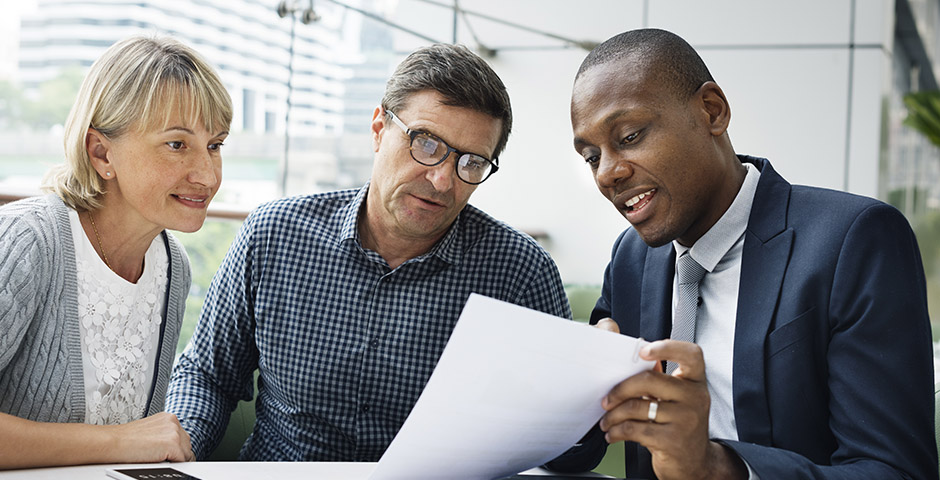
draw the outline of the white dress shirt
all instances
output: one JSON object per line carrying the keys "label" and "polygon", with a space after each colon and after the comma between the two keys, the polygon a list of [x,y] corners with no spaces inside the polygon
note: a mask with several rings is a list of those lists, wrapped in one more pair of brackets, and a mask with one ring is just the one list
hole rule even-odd
{"label": "white dress shirt", "polygon": [[[678,257],[687,251],[707,272],[699,286],[700,301],[696,317],[696,342],[703,350],[708,388],[711,399],[711,408],[709,414],[709,438],[738,440],[733,403],[733,359],[736,316],[745,231],[760,173],[754,165],[745,162],[747,173],[744,181],[733,202],[717,223],[689,248],[673,242]],[[673,302],[673,315],[677,299],[674,287]],[[752,480],[758,477],[751,471]]]}

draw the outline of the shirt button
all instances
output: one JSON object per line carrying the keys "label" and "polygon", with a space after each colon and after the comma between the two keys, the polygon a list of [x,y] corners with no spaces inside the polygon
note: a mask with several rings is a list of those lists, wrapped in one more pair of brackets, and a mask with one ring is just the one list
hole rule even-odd
{"label": "shirt button", "polygon": [[370,409],[371,408],[369,404],[366,403],[366,404],[361,405],[360,410],[364,413],[368,412]]}
{"label": "shirt button", "polygon": [[374,339],[370,341],[370,346],[373,348],[378,348],[379,344],[380,344],[379,340],[375,339]]}

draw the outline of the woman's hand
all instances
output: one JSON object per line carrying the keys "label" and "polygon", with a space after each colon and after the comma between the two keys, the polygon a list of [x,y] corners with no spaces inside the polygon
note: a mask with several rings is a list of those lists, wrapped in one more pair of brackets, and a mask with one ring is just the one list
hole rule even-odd
{"label": "woman's hand", "polygon": [[168,413],[159,413],[149,417],[120,425],[93,425],[73,423],[54,423],[30,421],[0,412],[0,469],[28,468],[91,464],[175,462],[195,460],[188,435],[182,428],[176,416]]}
{"label": "woman's hand", "polygon": [[195,460],[191,447],[189,435],[181,426],[176,416],[169,413],[162,412],[148,417],[121,425],[107,426],[114,438],[114,463],[144,463],[168,461],[175,462],[191,461]]}

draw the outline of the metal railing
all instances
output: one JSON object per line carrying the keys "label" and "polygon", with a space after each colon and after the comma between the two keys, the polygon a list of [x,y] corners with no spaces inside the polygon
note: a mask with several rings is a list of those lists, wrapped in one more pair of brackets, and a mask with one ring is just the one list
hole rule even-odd
{"label": "metal railing", "polygon": [[[227,208],[223,206],[214,206],[210,205],[207,212],[207,217],[212,219],[225,220],[244,221],[250,212],[250,210],[233,208]],[[529,229],[524,231],[544,246],[547,246],[550,240],[549,234],[546,231]],[[0,192],[0,205],[30,197],[32,195],[26,195],[6,193]]]}
{"label": "metal railing", "polygon": [[[215,207],[210,204],[207,214],[208,218],[243,221],[248,215],[250,211],[243,209],[237,209],[221,207]],[[0,192],[0,205],[30,197],[30,195],[25,195]]]}

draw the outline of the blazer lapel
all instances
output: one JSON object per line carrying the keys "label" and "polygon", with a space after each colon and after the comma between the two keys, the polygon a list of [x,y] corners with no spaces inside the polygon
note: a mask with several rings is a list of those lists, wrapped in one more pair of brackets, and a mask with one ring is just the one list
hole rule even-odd
{"label": "blazer lapel", "polygon": [[671,305],[675,264],[675,250],[671,243],[660,247],[648,249],[644,268],[640,301],[640,329],[641,337],[649,341],[664,339],[669,337],[671,330]]}
{"label": "blazer lapel", "polygon": [[787,228],[787,214],[791,185],[777,174],[765,159],[751,159],[762,172],[751,210],[743,249],[734,345],[733,388],[735,417],[740,440],[768,445],[773,444],[765,375],[765,355],[766,339],[779,299],[782,284],[790,256],[794,231]]}

